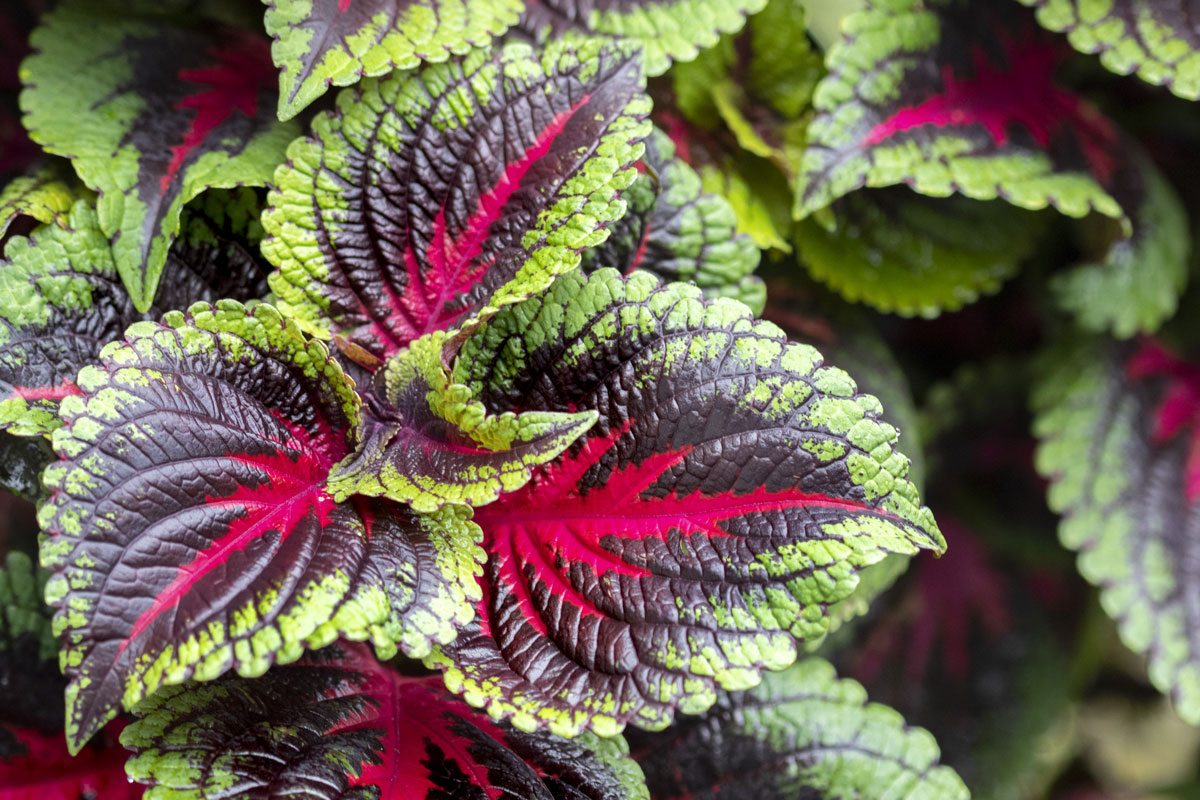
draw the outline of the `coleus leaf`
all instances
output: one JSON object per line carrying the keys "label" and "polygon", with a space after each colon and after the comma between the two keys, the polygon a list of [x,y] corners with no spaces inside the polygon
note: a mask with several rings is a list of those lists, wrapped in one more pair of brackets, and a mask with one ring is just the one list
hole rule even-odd
{"label": "coleus leaf", "polygon": [[[23,437],[48,433],[59,426],[57,411],[60,399],[79,392],[74,380],[79,368],[95,359],[103,345],[114,339],[132,322],[161,315],[158,304],[146,314],[139,314],[119,280],[112,250],[89,201],[77,199],[68,214],[34,230],[29,237],[16,237],[7,242],[0,275],[0,430]],[[252,250],[262,232],[255,232],[257,206],[252,190],[240,189],[232,192],[216,191],[189,205],[182,216],[182,235],[170,248],[164,272],[167,279],[158,300],[166,306],[185,306],[196,300],[250,299],[264,292],[266,268]]]}
{"label": "coleus leaf", "polygon": [[1079,551],[1078,570],[1089,581],[1100,586],[1102,607],[1117,621],[1122,640],[1135,652],[1149,654],[1149,678],[1159,689],[1172,695],[1179,715],[1193,724],[1200,723],[1200,623],[1194,611],[1200,586],[1192,573],[1193,532],[1200,504],[1200,367],[1175,357],[1149,339],[1138,345],[1089,340],[1064,345],[1046,355],[1045,373],[1033,394],[1038,471],[1051,481],[1048,497],[1051,508],[1063,515],[1058,534],[1065,547]]}
{"label": "coleus leaf", "polygon": [[626,274],[635,269],[647,270],[667,281],[680,280],[693,282],[710,297],[727,296],[739,299],[760,313],[766,300],[763,281],[751,274],[758,265],[760,254],[750,237],[737,233],[737,216],[727,201],[716,195],[702,191],[700,178],[692,168],[674,155],[674,146],[666,135],[658,131],[648,138],[642,162],[645,169],[624,195],[629,210],[614,226],[607,242],[583,252],[582,267],[586,273],[608,266]]}
{"label": "coleus leaf", "polygon": [[814,216],[799,221],[794,231],[797,254],[810,275],[852,302],[861,302],[882,311],[930,317],[959,308],[997,290],[1019,270],[1021,264],[1033,251],[1046,221],[1033,213],[999,201],[982,202],[963,197],[927,198],[898,188],[854,193],[832,204],[832,230]]}
{"label": "coleus leaf", "polygon": [[871,0],[866,9],[843,18],[843,37],[827,54],[828,75],[819,83],[813,102],[818,113],[808,128],[810,147],[805,151],[796,188],[796,213],[802,217],[861,187],[880,187],[904,183],[923,195],[946,196],[956,192],[978,200],[1001,198],[1022,208],[1039,209],[1052,205],[1068,216],[1081,217],[1092,211],[1125,221],[1124,212],[1109,190],[1117,168],[1118,135],[1111,124],[1080,98],[1056,85],[1052,75],[1058,56],[1053,44],[1030,34],[1003,4],[940,0]]}
{"label": "coleus leaf", "polygon": [[749,236],[759,248],[776,250],[782,253],[792,253],[788,235],[792,221],[790,213],[791,195],[786,176],[770,161],[746,153],[740,157],[726,159],[720,165],[705,164],[699,170],[704,190],[725,198],[735,212],[738,222],[738,231]]}
{"label": "coleus leaf", "polygon": [[660,288],[652,275],[603,270],[560,277],[548,294],[502,310],[462,346],[453,374],[493,410],[600,411],[599,421],[559,459],[538,469],[528,485],[475,512],[488,554],[477,618],[427,661],[445,669],[447,684],[472,702],[524,729],[542,725],[567,736],[587,727],[609,736],[630,721],[648,728],[668,725],[675,707],[696,714],[713,703],[717,689],[754,686],[762,668],[781,668],[796,658],[795,638],[821,635],[824,607],[853,591],[856,571],[892,553],[945,547],[931,515],[906,479],[907,459],[892,448],[896,430],[878,420],[879,401],[860,393],[842,370],[823,368],[815,349],[788,342],[776,326],[755,321],[744,305],[725,299],[703,302],[699,289],[681,283]]}
{"label": "coleus leaf", "polygon": [[265,27],[275,40],[271,52],[276,65],[280,68],[278,118],[288,120],[322,95],[331,84],[344,87],[355,83],[362,77],[379,77],[397,68],[412,68],[423,62],[439,62],[486,44],[518,21],[524,2],[517,0],[340,0],[266,0]]}
{"label": "coleus leaf", "polygon": [[1200,99],[1200,32],[1195,21],[1195,7],[1187,0],[1109,0],[1100,4],[1070,0],[1020,0],[1023,4],[1036,8],[1038,22],[1049,30],[1065,33],[1073,46],[1083,53],[1099,53],[1101,64],[1119,75],[1135,74],[1151,84],[1167,86],[1176,94],[1187,99]]}
{"label": "coleus leaf", "polygon": [[1081,327],[1092,332],[1109,332],[1119,338],[1127,338],[1139,333],[1152,333],[1173,316],[1188,279],[1191,236],[1187,215],[1175,191],[1147,157],[1141,155],[1135,159],[1139,169],[1120,196],[1134,221],[1133,234],[1127,238],[1110,231],[1106,253],[1096,261],[1079,265],[1052,278],[1051,287],[1058,305],[1071,312]]}
{"label": "coleus leaf", "polygon": [[309,655],[296,664],[276,667],[258,679],[226,678],[213,683],[169,687],[141,703],[135,711],[142,717],[126,729],[121,740],[138,753],[128,762],[131,776],[150,785],[146,798],[189,797],[206,798],[299,796],[332,800],[336,798],[523,798],[527,800],[648,800],[644,781],[623,740],[588,736],[571,742],[543,733],[525,733],[495,722],[446,692],[438,677],[404,677],[375,660],[364,646],[342,642]]}
{"label": "coleus leaf", "polygon": [[385,658],[399,646],[418,657],[468,619],[477,597],[475,531],[456,508],[425,518],[380,500],[336,504],[324,487],[329,469],[353,450],[360,401],[351,383],[319,342],[309,341],[271,306],[222,302],[166,313],[162,323],[138,322],[78,374],[79,391],[59,408],[64,424],[52,439],[60,460],[43,474],[51,496],[40,508],[43,562],[52,572],[46,599],[58,608],[54,627],[63,644],[60,661],[67,678],[67,739],[75,750],[122,706],[128,708],[161,685],[216,677],[231,668],[251,676],[343,635],[370,640]]}
{"label": "coleus leaf", "polygon": [[715,45],[721,33],[735,32],[743,27],[747,15],[756,13],[766,6],[766,0],[529,0],[520,23],[522,29],[531,33],[537,42],[542,43],[569,32],[578,32],[590,37],[611,37],[638,45],[643,51],[647,75],[657,76],[667,71],[673,61],[691,61],[702,49]]}
{"label": "coleus leaf", "polygon": [[298,128],[274,119],[275,81],[266,39],[216,20],[155,13],[136,8],[115,16],[107,5],[89,0],[64,0],[32,35],[35,53],[22,64],[24,121],[34,139],[48,152],[69,157],[81,179],[100,194],[98,209],[102,231],[112,240],[116,265],[137,309],[144,311],[152,304],[184,204],[206,188],[267,184]]}
{"label": "coleus leaf", "polygon": [[635,753],[645,772],[653,800],[737,800],[750,797],[872,800],[899,797],[911,800],[966,800],[971,794],[952,768],[939,765],[939,746],[925,729],[907,726],[896,710],[868,701],[863,687],[851,679],[838,680],[831,664],[811,657],[782,672],[765,674],[761,686],[741,694],[722,693],[715,707],[703,717],[682,721],[662,735],[636,734],[632,738]]}
{"label": "coleus leaf", "polygon": [[337,113],[317,117],[312,138],[294,142],[263,221],[269,235],[263,253],[280,268],[270,281],[283,309],[309,331],[326,337],[336,333],[380,361],[429,331],[444,329],[468,315],[527,297],[579,263],[578,250],[604,241],[607,227],[625,212],[617,193],[633,182],[649,109],[636,54],[594,41],[571,45],[551,42],[539,58],[529,46],[517,43],[381,80],[368,80],[340,94]]}
{"label": "coleus leaf", "polygon": [[391,498],[426,513],[450,503],[479,507],[495,500],[503,492],[518,489],[528,481],[533,467],[553,460],[595,423],[599,412],[556,413],[533,410],[492,415],[472,395],[470,387],[451,382],[442,358],[447,339],[445,332],[433,332],[396,354],[375,376],[374,402],[364,411],[360,426],[358,451],[331,471],[328,486],[338,501],[354,494]]}

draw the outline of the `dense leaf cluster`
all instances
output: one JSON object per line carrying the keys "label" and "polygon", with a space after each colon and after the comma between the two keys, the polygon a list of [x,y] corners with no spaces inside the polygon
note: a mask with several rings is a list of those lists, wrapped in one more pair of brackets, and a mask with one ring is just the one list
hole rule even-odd
{"label": "dense leaf cluster", "polygon": [[[1200,137],[1150,129],[1125,107],[1187,108],[1200,93],[1200,26],[1182,2],[1033,0],[268,0],[264,13],[231,0],[19,0],[0,12],[0,441],[13,528],[0,538],[0,797],[592,798],[968,798],[1039,796],[1077,752],[1043,743],[1070,724],[1094,658],[1074,661],[1049,617],[1087,621],[1086,594],[1041,532],[1056,525],[1128,645],[1185,722],[1200,723],[1200,577],[1195,546],[1200,492],[1200,366],[1179,353],[1197,341],[1188,310],[1191,197],[1171,167]],[[948,767],[933,736],[834,671],[837,665],[944,738]]]}

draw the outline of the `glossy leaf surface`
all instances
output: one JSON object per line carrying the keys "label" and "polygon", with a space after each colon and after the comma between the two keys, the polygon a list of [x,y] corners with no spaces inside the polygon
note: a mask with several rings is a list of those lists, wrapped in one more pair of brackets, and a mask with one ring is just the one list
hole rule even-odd
{"label": "glossy leaf surface", "polygon": [[320,336],[339,334],[380,361],[427,332],[443,329],[481,310],[527,297],[579,263],[578,250],[604,241],[607,227],[626,211],[617,194],[636,178],[632,166],[650,129],[644,118],[649,110],[636,54],[594,41],[573,47],[553,42],[539,58],[527,45],[514,44],[380,80],[369,80],[340,94],[337,112],[316,118],[313,137],[294,143],[263,223],[270,234],[263,251],[279,268],[270,283],[284,310]]}
{"label": "glossy leaf surface", "polygon": [[121,740],[137,752],[128,767],[132,776],[151,785],[147,798],[186,796],[197,798],[301,796],[323,800],[378,797],[412,800],[520,798],[527,800],[648,800],[641,773],[621,739],[604,740],[591,736],[569,742],[547,734],[527,734],[495,722],[447,693],[437,677],[404,677],[377,662],[362,645],[339,643],[256,679],[228,678],[212,683],[170,687],[136,707],[141,719],[127,729]]}
{"label": "glossy leaf surface", "polygon": [[944,547],[931,514],[905,477],[909,461],[893,449],[896,430],[879,420],[880,406],[840,370],[823,368],[815,349],[789,343],[776,326],[754,321],[746,307],[731,300],[702,301],[699,289],[678,283],[661,289],[651,275],[604,270],[587,277],[574,274],[560,277],[549,294],[502,310],[462,346],[453,377],[476,390],[485,406],[496,412],[533,408],[551,411],[597,410],[600,420],[560,458],[536,470],[530,484],[474,512],[488,553],[477,620],[430,660],[447,670],[447,684],[472,702],[527,729],[543,725],[568,735],[589,727],[608,736],[629,722],[654,729],[668,724],[676,707],[697,714],[715,701],[717,687],[742,688],[756,684],[761,669],[786,667],[796,656],[795,638],[821,635],[825,607],[852,592],[856,571],[892,553]]}
{"label": "glossy leaf surface", "polygon": [[533,467],[553,460],[597,420],[597,412],[562,413],[535,411],[490,415],[468,387],[451,382],[442,359],[447,336],[435,331],[394,356],[376,375],[374,394],[363,413],[357,453],[335,468],[328,484],[338,499],[354,494],[388,497],[426,513],[451,503],[477,507],[494,501],[502,492],[518,489],[528,481]]}

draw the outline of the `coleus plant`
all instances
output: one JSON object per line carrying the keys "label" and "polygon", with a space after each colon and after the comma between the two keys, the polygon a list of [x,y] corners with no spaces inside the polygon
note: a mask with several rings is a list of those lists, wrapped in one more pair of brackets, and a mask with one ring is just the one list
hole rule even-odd
{"label": "coleus plant", "polygon": [[[914,556],[947,548],[905,453],[919,441],[905,378],[867,318],[797,276],[801,269],[846,299],[905,315],[937,316],[1000,290],[1063,229],[1044,209],[1081,219],[1066,270],[1033,276],[1097,355],[1054,361],[1037,399],[1040,458],[1068,547],[1087,548],[1080,567],[1186,719],[1200,719],[1187,611],[1195,587],[1178,552],[1195,491],[1196,368],[1152,343],[1114,343],[1159,329],[1181,302],[1190,244],[1181,197],[1145,146],[1055,73],[1072,53],[1016,2],[871,0],[829,32],[821,5],[790,0],[624,0],[620,3],[274,0],[261,15],[231,2],[66,0],[21,17],[37,21],[18,73],[23,130],[42,155],[17,159],[0,194],[0,479],[38,504],[40,573],[14,545],[0,589],[0,666],[48,718],[0,718],[0,798],[49,791],[29,778],[55,762],[79,796],[143,790],[112,778],[121,768],[152,797],[879,797],[966,798],[967,790],[929,736],[803,651],[837,648]],[[1142,30],[1140,56],[1079,8],[1096,40],[1072,33],[1076,46],[1187,95],[1187,58]],[[1162,486],[1177,487],[1178,526],[1138,512]],[[1052,2],[1036,15],[1049,29],[1086,30]],[[1105,472],[1080,468],[1082,446],[1101,447]],[[1133,470],[1170,476],[1145,489]]]}

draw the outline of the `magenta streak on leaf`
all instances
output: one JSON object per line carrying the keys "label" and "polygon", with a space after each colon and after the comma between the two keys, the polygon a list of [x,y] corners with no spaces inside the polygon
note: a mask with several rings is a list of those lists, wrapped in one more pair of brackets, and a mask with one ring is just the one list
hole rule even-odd
{"label": "magenta streak on leaf", "polygon": [[[579,593],[562,574],[559,564],[589,563],[598,579],[609,572],[632,577],[649,577],[650,570],[628,563],[603,546],[603,539],[612,536],[627,539],[665,538],[673,530],[722,538],[729,535],[721,523],[749,514],[776,511],[797,506],[837,508],[860,512],[865,507],[852,501],[791,489],[772,492],[760,487],[749,493],[735,494],[731,491],[706,496],[697,491],[687,496],[643,497],[643,493],[666,472],[687,457],[692,447],[655,454],[638,465],[628,465],[612,473],[604,484],[581,495],[577,486],[584,473],[601,459],[633,425],[632,420],[607,436],[591,438],[576,456],[565,458],[538,472],[529,484],[476,511],[475,519],[485,533],[484,548],[496,561],[502,581],[518,594],[522,613],[542,636],[548,633],[523,582],[521,562],[538,561],[536,577],[555,593],[566,597],[584,613],[607,616]],[[485,608],[490,598],[490,588],[482,581]],[[487,630],[485,614],[480,621]]]}
{"label": "magenta streak on leaf", "polygon": [[358,717],[336,722],[324,735],[383,727],[382,764],[364,764],[360,776],[350,778],[351,787],[379,786],[383,789],[382,798],[423,798],[439,788],[429,781],[429,771],[419,762],[426,752],[425,741],[431,740],[456,761],[459,767],[493,800],[502,800],[501,790],[491,785],[487,770],[468,750],[474,743],[455,734],[447,717],[457,718],[504,745],[504,733],[481,714],[471,713],[469,720],[456,713],[457,701],[449,699],[439,677],[412,678],[403,676],[379,664],[364,646],[339,643],[345,654],[337,666],[362,674],[365,678],[351,691],[373,699],[377,705],[369,705]]}
{"label": "magenta streak on leaf", "polygon": [[426,333],[446,328],[457,316],[457,310],[446,310],[446,304],[481,280],[491,266],[490,262],[472,263],[480,254],[489,229],[530,168],[548,153],[555,140],[578,110],[591,100],[587,93],[570,108],[556,115],[538,134],[533,144],[519,160],[509,165],[495,187],[479,199],[477,206],[462,232],[454,239],[448,238],[444,204],[439,210],[434,222],[434,233],[425,254],[427,267],[424,271],[410,245],[405,252],[405,264],[409,279],[401,297],[391,293],[392,316],[385,323],[373,325],[381,339],[396,344],[387,354]]}
{"label": "magenta streak on leaf", "polygon": [[1193,503],[1200,499],[1200,365],[1190,363],[1174,355],[1152,339],[1147,338],[1126,364],[1126,374],[1132,380],[1164,376],[1168,379],[1164,394],[1155,413],[1154,429],[1152,434],[1155,444],[1162,445],[1186,430],[1189,440],[1188,453],[1185,469],[1185,491],[1188,502]]}
{"label": "magenta streak on leaf", "polygon": [[83,395],[75,383],[69,380],[65,380],[61,383],[54,386],[35,387],[13,386],[11,391],[15,396],[28,401],[45,400],[59,401],[68,396],[77,395]]}
{"label": "magenta streak on leaf", "polygon": [[0,800],[74,800],[85,797],[96,797],[105,800],[135,800],[143,795],[144,787],[127,781],[124,768],[128,753],[116,743],[124,722],[115,719],[96,740],[74,757],[68,754],[65,738],[61,734],[47,735],[31,729],[12,729],[26,752],[7,761],[0,759]]}
{"label": "magenta streak on leaf", "polygon": [[339,13],[343,13],[352,5],[352,0],[339,0],[339,5],[338,9]]}
{"label": "magenta streak on leaf", "polygon": [[1110,125],[1098,112],[1076,95],[1057,86],[1052,77],[1058,58],[1057,52],[1049,47],[1016,44],[1008,41],[1008,67],[992,66],[982,48],[976,46],[973,54],[975,76],[959,80],[949,65],[942,68],[943,91],[914,107],[902,109],[873,127],[865,141],[874,146],[901,132],[927,125],[942,127],[978,124],[985,128],[998,147],[1008,143],[1010,126],[1015,123],[1024,126],[1039,147],[1048,148],[1054,135],[1065,126],[1076,133],[1097,179],[1106,184],[1116,167],[1113,157],[1116,136]]}
{"label": "magenta streak on leaf", "polygon": [[643,261],[647,245],[651,232],[652,227],[648,219],[643,228],[641,239],[633,257],[625,273],[627,275],[637,269]]}
{"label": "magenta streak on leaf", "polygon": [[269,45],[265,40],[246,32],[230,48],[209,51],[217,64],[208,68],[179,70],[179,80],[209,87],[176,102],[174,108],[178,110],[192,109],[196,112],[191,125],[180,144],[173,147],[170,164],[160,180],[160,189],[165,193],[190,153],[204,142],[207,137],[236,110],[251,118],[257,115],[259,93],[262,88],[273,86],[276,76],[269,55]]}
{"label": "magenta streak on leaf", "polygon": [[200,579],[228,560],[232,553],[240,551],[267,531],[276,530],[279,534],[279,548],[306,515],[315,514],[321,526],[330,524],[329,514],[337,505],[324,490],[330,468],[336,461],[337,452],[327,452],[315,446],[310,437],[296,426],[290,426],[294,437],[300,433],[300,438],[287,442],[285,447],[302,452],[294,461],[284,450],[266,455],[230,454],[228,460],[266,477],[266,484],[255,487],[243,485],[227,497],[205,497],[208,507],[242,508],[245,512],[231,523],[226,533],[180,568],[173,582],[158,593],[152,606],[141,614],[118,649],[118,656],[163,612],[176,606]]}

